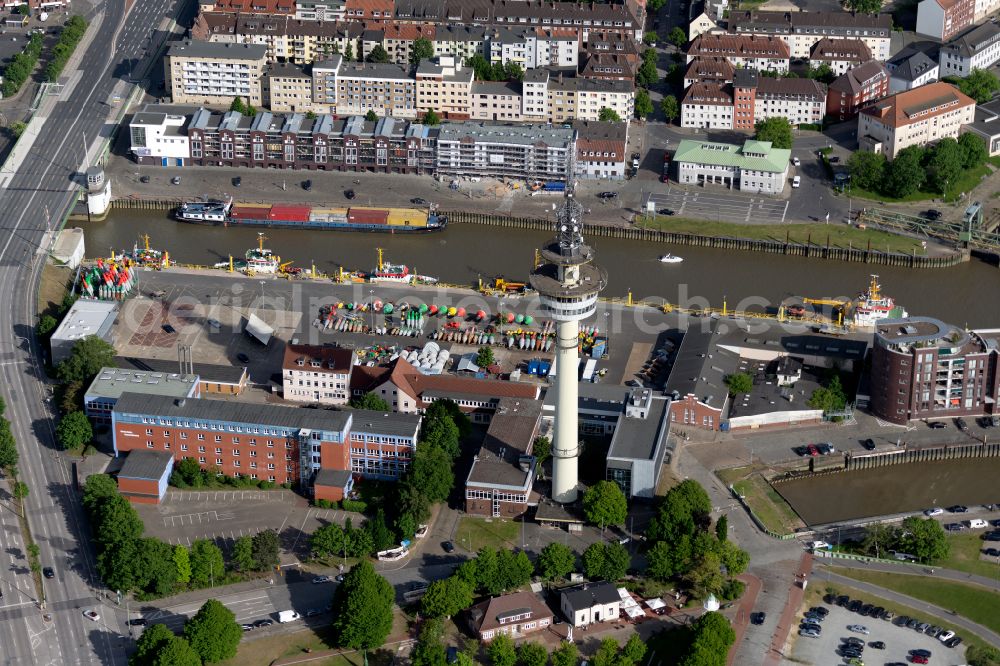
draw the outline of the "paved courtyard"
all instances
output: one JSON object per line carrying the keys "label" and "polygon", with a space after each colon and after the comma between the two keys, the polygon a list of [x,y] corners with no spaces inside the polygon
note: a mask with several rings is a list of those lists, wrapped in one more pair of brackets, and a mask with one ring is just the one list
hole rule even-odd
{"label": "paved courtyard", "polygon": [[647,199],[653,202],[657,210],[666,208],[674,211],[675,215],[686,218],[746,223],[779,223],[785,221],[789,203],[788,199],[734,192],[721,187],[708,186],[693,188],[683,187],[671,184],[665,191],[657,191],[650,194]]}

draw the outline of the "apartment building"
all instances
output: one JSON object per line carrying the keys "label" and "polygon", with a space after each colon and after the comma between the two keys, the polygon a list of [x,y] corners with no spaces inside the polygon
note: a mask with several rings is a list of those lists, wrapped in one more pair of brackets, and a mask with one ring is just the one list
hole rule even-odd
{"label": "apartment building", "polygon": [[917,7],[916,34],[927,36],[945,42],[974,24],[975,16],[976,0],[921,0]]}
{"label": "apartment building", "polygon": [[571,176],[571,158],[575,149],[575,131],[569,128],[520,125],[489,125],[477,123],[442,123],[437,139],[437,173],[445,175],[466,176],[513,177],[544,181],[567,181]]}
{"label": "apartment building", "polygon": [[972,133],[982,138],[991,157],[1000,155],[1000,100],[995,99],[983,104],[977,104],[974,121],[962,128],[964,132]]}
{"label": "apartment building", "polygon": [[265,48],[258,45],[218,44],[206,42],[186,41],[170,46],[164,60],[166,89],[175,104],[192,104],[212,106],[229,106],[237,96],[256,106],[261,106],[263,102],[261,82],[267,61]]}
{"label": "apartment building", "polygon": [[394,9],[394,4],[393,0],[345,0],[345,15],[348,20],[361,21],[365,21],[372,20],[382,22],[389,22],[392,17]]}
{"label": "apartment building", "polygon": [[870,408],[873,414],[889,422],[904,425],[913,420],[997,414],[998,394],[998,349],[1000,330],[972,331],[929,317],[910,317],[905,319],[881,321],[876,327],[872,355]]}
{"label": "apartment building", "polygon": [[[827,101],[827,89],[825,85],[812,79],[779,79],[767,77],[759,77],[756,82],[756,91],[754,97],[754,113],[755,121],[764,120],[773,117],[785,117],[795,126],[807,124],[821,124],[825,113]],[[748,77],[744,80],[738,70],[735,86],[739,86],[742,82],[749,85],[755,77]]]}
{"label": "apartment building", "polygon": [[282,367],[282,395],[285,400],[327,405],[346,405],[350,399],[350,377],[354,359],[354,350],[339,347],[290,344],[286,346]]}
{"label": "apartment building", "polygon": [[206,12],[246,13],[271,14],[281,14],[290,15],[296,12],[296,0],[199,0],[199,12]]}
{"label": "apartment building", "polygon": [[966,77],[975,69],[987,69],[1000,60],[1000,26],[992,22],[987,22],[964,33],[942,47],[939,55],[940,77],[951,76]]}
{"label": "apartment building", "polygon": [[184,166],[190,157],[190,147],[185,127],[190,117],[184,108],[175,108],[165,105],[154,105],[134,114],[130,122],[130,152],[140,164],[156,164],[164,166]]}
{"label": "apartment building", "polygon": [[591,79],[578,76],[573,72],[560,71],[549,78],[548,91],[549,122],[564,123],[574,120],[600,120],[600,109],[607,108],[612,110],[626,123],[634,116],[634,84],[630,81]]}
{"label": "apartment building", "polygon": [[598,178],[625,179],[627,167],[627,146],[629,123],[621,123],[594,121],[574,121],[573,126],[577,133],[576,148],[576,174],[578,178]]}
{"label": "apartment building", "polygon": [[833,39],[825,38],[818,41],[811,49],[809,59],[811,68],[818,68],[825,64],[838,76],[844,74],[849,70],[872,59],[871,51],[863,41],[858,39]]}
{"label": "apartment building", "polygon": [[333,55],[351,53],[356,57],[361,51],[361,40],[365,27],[363,23],[314,20],[302,20],[283,15],[248,15],[211,12],[198,14],[191,30],[193,39],[215,43],[256,44],[265,46],[269,62],[290,62],[305,64],[328,58]]}
{"label": "apartment building", "polygon": [[415,118],[417,114],[417,85],[406,66],[393,64],[345,62],[341,56],[332,56],[330,60],[313,66],[313,101],[322,108],[330,107],[330,112],[340,115],[366,115],[370,110],[381,116],[403,118]]}
{"label": "apartment building", "polygon": [[945,137],[957,138],[962,126],[974,122],[976,103],[949,83],[936,82],[890,96],[861,110],[857,134],[861,149],[882,153],[891,161],[901,149],[914,145],[925,145]]}
{"label": "apartment building", "polygon": [[[718,128],[732,129],[734,125],[734,102],[732,88],[729,84],[722,84],[706,82],[697,82],[690,86],[686,91],[681,103],[681,127],[712,129]],[[753,112],[751,104],[749,112],[752,117]]]}
{"label": "apartment building", "polygon": [[781,73],[788,72],[790,60],[788,44],[780,38],[771,36],[739,35],[716,33],[707,33],[694,38],[687,51],[687,62],[689,63],[696,58],[711,57],[726,57],[735,68],[744,68]]}
{"label": "apartment building", "polygon": [[435,24],[434,56],[450,55],[462,62],[478,54],[484,56],[489,50],[487,46],[487,29],[481,26],[470,26],[450,24]]}
{"label": "apartment building", "polygon": [[580,76],[588,78],[597,78],[610,80],[627,81],[633,81],[639,64],[635,58],[631,58],[625,54],[601,52],[587,53],[580,71]]}
{"label": "apartment building", "polygon": [[550,115],[549,94],[548,96],[549,83],[552,76],[552,70],[545,68],[537,68],[526,72],[522,80],[522,116],[525,121],[534,122],[549,122]]}
{"label": "apartment building", "polygon": [[516,122],[522,120],[522,96],[520,83],[516,81],[499,82],[477,81],[472,83],[471,94],[471,111],[470,116],[472,120]]}
{"label": "apartment building", "polygon": [[439,56],[435,61],[422,61],[417,68],[415,84],[417,113],[422,114],[433,110],[442,118],[461,120],[468,119],[471,114],[471,95],[474,73],[471,68],[463,68],[462,63],[453,56]]}
{"label": "apartment building", "polygon": [[975,0],[974,12],[973,19],[974,23],[980,22],[1000,10],[1000,0]]}
{"label": "apartment building", "polygon": [[343,21],[346,17],[346,9],[345,0],[295,0],[295,7],[294,18],[301,20],[326,21]]}
{"label": "apartment building", "polygon": [[362,34],[361,51],[362,57],[366,58],[375,46],[381,46],[387,53],[389,57],[389,62],[401,65],[409,65],[413,42],[421,38],[430,40],[433,44],[437,27],[433,24],[409,23],[398,24],[394,23],[379,23],[371,22]]}
{"label": "apartment building", "polygon": [[204,469],[215,469],[234,477],[244,476],[280,483],[297,483],[309,490],[321,469],[339,471],[342,486],[326,490],[328,495],[343,497],[353,485],[352,473],[372,478],[395,479],[407,469],[417,442],[420,416],[366,411],[307,410],[295,407],[164,396],[125,392],[118,400],[112,412],[113,443],[116,455],[133,450],[147,450],[171,453],[175,460],[194,458]]}
{"label": "apartment building", "polygon": [[833,81],[829,86],[827,96],[827,115],[839,121],[847,120],[857,115],[860,110],[875,101],[887,96],[890,92],[889,75],[885,65],[875,60],[873,60],[850,70]]}
{"label": "apartment building", "polygon": [[726,188],[766,194],[780,194],[784,189],[789,168],[790,150],[774,148],[770,142],[747,140],[742,145],[692,140],[681,140],[672,160],[676,164],[678,183],[694,185],[720,185]]}
{"label": "apartment building", "polygon": [[708,82],[720,84],[732,83],[735,69],[726,57],[716,56],[718,57],[700,57],[690,60],[685,72],[683,86],[687,88],[697,82]]}
{"label": "apartment building", "polygon": [[814,45],[822,39],[859,39],[867,45],[874,59],[882,61],[889,59],[892,18],[888,12],[873,15],[840,11],[829,12],[779,11],[744,11],[729,13],[729,31],[737,35],[780,38],[789,46],[791,58],[808,58]]}
{"label": "apartment building", "polygon": [[736,69],[732,84],[721,84],[710,82],[697,82],[688,89],[681,103],[681,115],[682,127],[695,127],[717,129],[753,130],[756,122],[772,117],[785,117],[794,125],[821,123],[826,109],[827,90],[823,84],[811,79],[760,77],[754,70]]}
{"label": "apartment building", "polygon": [[264,106],[273,112],[307,112],[313,110],[313,79],[311,73],[307,72],[303,66],[290,63],[272,63],[266,67],[263,85]]}
{"label": "apartment building", "polygon": [[894,93],[912,89],[939,80],[939,64],[933,60],[924,52],[913,47],[909,47],[898,53],[890,60],[885,63],[886,67],[890,74],[889,91]]}

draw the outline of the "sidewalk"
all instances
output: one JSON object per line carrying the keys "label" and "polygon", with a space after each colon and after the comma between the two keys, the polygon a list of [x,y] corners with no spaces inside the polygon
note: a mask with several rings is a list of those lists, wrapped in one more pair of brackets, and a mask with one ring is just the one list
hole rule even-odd
{"label": "sidewalk", "polygon": [[994,591],[1000,592],[1000,580],[956,570],[936,567],[920,567],[904,564],[867,562],[862,560],[823,558],[821,561],[823,565],[844,568],[849,568],[873,571],[930,577],[954,581],[960,583],[982,586]]}
{"label": "sidewalk", "polygon": [[745,592],[738,605],[735,620],[732,625],[735,632],[734,646],[729,652],[727,660],[727,666],[732,666],[738,653],[738,647],[743,639],[749,625],[750,617],[762,587],[762,581],[751,573],[745,573],[736,578],[746,584]]}
{"label": "sidewalk", "polygon": [[783,649],[787,641],[792,628],[796,625],[796,618],[805,593],[804,584],[808,582],[812,571],[813,557],[811,553],[807,552],[802,555],[790,587],[787,601],[772,639],[770,648],[765,661],[765,666],[779,666],[782,660]]}

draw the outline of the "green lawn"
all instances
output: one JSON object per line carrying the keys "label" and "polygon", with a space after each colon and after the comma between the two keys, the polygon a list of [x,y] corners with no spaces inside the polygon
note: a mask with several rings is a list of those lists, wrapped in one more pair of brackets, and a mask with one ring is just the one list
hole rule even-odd
{"label": "green lawn", "polygon": [[833,584],[825,586],[809,586],[803,606],[805,608],[822,603],[822,596],[829,591],[838,595],[845,594],[853,598],[860,599],[877,606],[881,606],[893,612],[897,617],[903,615],[916,618],[920,618],[933,624],[955,632],[961,636],[964,642],[963,647],[970,645],[984,646],[989,645],[977,636],[970,634],[964,629],[948,623],[942,618],[928,616],[925,612],[916,610],[908,606],[884,599],[851,587],[837,584]]}
{"label": "green lawn", "polygon": [[961,615],[994,631],[1000,631],[1000,614],[996,613],[1000,605],[1000,594],[978,586],[952,582],[920,575],[893,574],[882,572],[872,572],[838,567],[838,572],[855,579],[889,589],[936,605],[942,608],[955,610]]}
{"label": "green lawn", "polygon": [[736,490],[745,500],[762,523],[771,531],[780,535],[792,533],[796,528],[804,526],[802,521],[789,505],[771,486],[761,475],[755,474],[733,485]]}
{"label": "green lawn", "polygon": [[637,220],[637,227],[689,234],[782,242],[811,243],[817,246],[825,246],[828,242],[831,247],[846,248],[850,247],[864,249],[870,244],[873,249],[909,254],[914,251],[919,255],[925,254],[919,240],[871,229],[861,229],[841,224],[742,224],[661,216],[655,216],[651,219],[644,217]]}
{"label": "green lawn", "polygon": [[[946,202],[958,201],[963,193],[968,193],[977,186],[982,178],[993,171],[985,164],[973,169],[965,170],[954,182],[949,184],[947,191],[943,197]],[[900,198],[895,198],[886,196],[860,188],[852,187],[849,194],[854,197],[874,200],[885,203],[914,202],[942,198],[942,194],[938,192],[931,192],[920,190]]]}
{"label": "green lawn", "polygon": [[737,467],[718,470],[715,471],[716,476],[728,486],[733,484],[745,478],[751,472],[751,468],[748,466],[743,466],[741,467]]}
{"label": "green lawn", "polygon": [[460,520],[456,534],[455,541],[467,550],[474,552],[485,546],[497,548],[512,548],[519,545],[521,523],[508,520],[464,517]]}
{"label": "green lawn", "polygon": [[940,567],[954,569],[992,578],[996,578],[1000,573],[1000,566],[995,561],[985,561],[980,559],[980,551],[986,546],[978,533],[960,533],[956,534],[948,534],[947,538],[950,545],[950,557],[935,563]]}

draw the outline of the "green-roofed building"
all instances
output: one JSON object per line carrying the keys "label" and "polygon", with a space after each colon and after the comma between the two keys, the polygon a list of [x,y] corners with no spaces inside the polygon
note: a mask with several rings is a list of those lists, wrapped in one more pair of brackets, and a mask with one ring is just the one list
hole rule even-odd
{"label": "green-roofed building", "polygon": [[737,188],[743,191],[770,194],[780,194],[786,185],[790,159],[791,150],[774,148],[771,142],[748,140],[741,145],[694,140],[682,140],[674,154],[673,161],[677,166],[677,181],[682,184],[717,184],[732,189]]}

